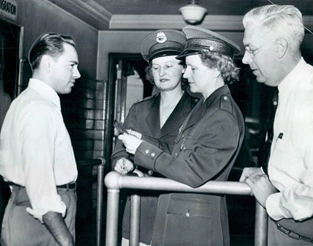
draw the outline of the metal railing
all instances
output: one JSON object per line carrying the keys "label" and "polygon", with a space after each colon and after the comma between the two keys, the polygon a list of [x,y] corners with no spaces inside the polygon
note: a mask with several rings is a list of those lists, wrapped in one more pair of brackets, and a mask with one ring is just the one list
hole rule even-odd
{"label": "metal railing", "polygon": [[96,207],[97,211],[96,212],[96,245],[99,246],[101,245],[102,226],[103,210],[103,202],[104,186],[103,179],[104,181],[105,160],[103,157],[99,157],[96,159],[77,161],[77,165],[79,169],[84,168],[88,168],[92,167],[97,166],[97,188]]}
{"label": "metal railing", "polygon": [[[251,190],[249,186],[244,183],[227,181],[223,182],[219,181],[211,181],[198,188],[191,188],[190,186],[165,178],[141,177],[127,176],[123,176],[116,172],[112,171],[106,175],[104,182],[107,188],[107,210],[106,233],[106,246],[117,246],[118,238],[118,223],[119,201],[120,189],[126,188],[131,189],[156,190],[163,191],[175,191],[193,193],[207,193],[214,194],[237,195],[251,195]],[[265,246],[267,239],[267,215],[265,210],[256,202],[255,231],[254,246]],[[137,246],[139,243],[139,220],[140,216],[139,212],[140,200],[140,196],[136,195],[132,195],[131,201],[131,220],[130,243],[131,246]]]}

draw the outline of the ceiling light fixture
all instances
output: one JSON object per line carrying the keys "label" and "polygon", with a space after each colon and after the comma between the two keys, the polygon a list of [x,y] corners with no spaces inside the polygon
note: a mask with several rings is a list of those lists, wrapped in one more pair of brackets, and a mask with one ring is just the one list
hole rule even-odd
{"label": "ceiling light fixture", "polygon": [[206,9],[198,5],[199,0],[190,0],[188,5],[184,6],[180,8],[179,9],[185,21],[186,22],[190,24],[196,24],[201,22],[205,15],[207,11]]}

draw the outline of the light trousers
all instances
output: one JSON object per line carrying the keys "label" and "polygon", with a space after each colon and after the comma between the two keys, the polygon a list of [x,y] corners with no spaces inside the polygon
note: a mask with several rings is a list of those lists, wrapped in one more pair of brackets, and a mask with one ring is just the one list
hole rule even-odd
{"label": "light trousers", "polygon": [[313,244],[309,242],[301,240],[298,240],[290,237],[284,233],[280,231],[277,227],[275,222],[269,218],[268,221],[268,246],[304,246],[309,245],[307,246],[312,246]]}
{"label": "light trousers", "polygon": [[[31,207],[30,202],[26,193],[26,189],[23,187],[13,186],[12,193],[7,205],[2,223],[1,240],[1,246],[54,246],[58,245],[54,238],[45,225],[31,215],[26,210],[27,207]],[[73,237],[75,240],[75,230],[76,208],[77,199],[76,190],[70,190],[62,188],[58,188],[57,191],[67,208],[66,217],[65,215],[64,221]]]}

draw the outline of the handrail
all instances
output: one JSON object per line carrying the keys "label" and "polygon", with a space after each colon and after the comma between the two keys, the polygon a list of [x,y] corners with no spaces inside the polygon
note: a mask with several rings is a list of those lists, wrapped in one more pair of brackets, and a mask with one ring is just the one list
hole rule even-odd
{"label": "handrail", "polygon": [[97,177],[97,207],[96,205],[97,210],[96,213],[97,223],[96,227],[97,233],[96,232],[97,237],[96,242],[96,246],[101,246],[102,225],[103,209],[103,200],[104,186],[103,181],[104,177],[105,165],[106,161],[105,158],[101,157],[99,157],[97,158],[101,160],[101,165],[98,166]]}
{"label": "handrail", "polygon": [[[107,188],[107,212],[106,235],[106,246],[117,246],[118,228],[119,195],[121,189],[125,188],[151,190],[172,191],[176,191],[194,193],[204,193],[234,195],[251,195],[251,188],[245,183],[226,181],[228,182],[216,181],[210,181],[198,188],[191,188],[190,186],[165,178],[143,177],[123,176],[116,172],[112,171],[106,175],[104,182]],[[265,246],[267,238],[267,215],[264,209],[257,203],[256,204],[255,237],[255,246]],[[132,240],[130,240],[131,245],[139,245],[137,244],[132,244]],[[138,231],[135,237],[138,238]],[[134,215],[138,218],[138,214]],[[131,214],[131,222],[133,218]],[[139,208],[137,203],[137,208]]]}
{"label": "handrail", "polygon": [[79,168],[92,167],[104,164],[105,162],[104,158],[103,157],[99,157],[96,159],[89,159],[81,160],[77,161],[77,167]]}

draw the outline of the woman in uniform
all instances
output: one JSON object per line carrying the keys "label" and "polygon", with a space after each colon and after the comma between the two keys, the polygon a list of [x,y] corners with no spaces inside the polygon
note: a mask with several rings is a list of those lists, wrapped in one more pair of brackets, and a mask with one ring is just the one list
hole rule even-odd
{"label": "woman in uniform", "polygon": [[[152,96],[144,99],[132,105],[123,125],[129,129],[142,132],[147,140],[155,145],[160,147],[158,143],[163,142],[172,148],[179,130],[184,120],[196,104],[198,99],[189,95],[185,90],[186,85],[182,85],[182,74],[185,66],[181,60],[176,59],[176,56],[183,51],[185,45],[186,37],[181,31],[173,30],[159,30],[150,34],[142,41],[141,48],[142,57],[147,61],[149,65],[146,70],[148,79],[153,83],[159,92]],[[141,245],[150,245],[152,232],[158,199],[159,193],[142,191],[140,225],[140,240]],[[136,163],[131,155],[127,153],[122,142],[118,140],[111,157],[113,169],[122,174],[126,174],[134,170]],[[123,218],[122,235],[122,245],[129,245],[130,200],[128,198],[126,205]],[[149,169],[140,169],[146,174],[152,176],[159,176],[159,174]]]}

